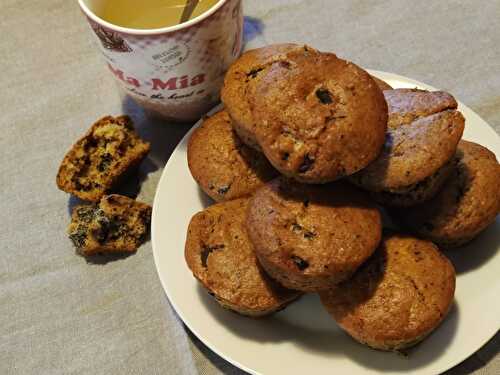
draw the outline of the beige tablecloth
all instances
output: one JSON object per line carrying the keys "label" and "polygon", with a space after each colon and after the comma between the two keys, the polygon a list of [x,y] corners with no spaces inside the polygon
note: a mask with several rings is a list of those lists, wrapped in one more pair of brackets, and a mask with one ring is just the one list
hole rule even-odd
{"label": "beige tablecloth", "polygon": [[[89,264],[75,254],[65,233],[72,201],[55,187],[56,170],[67,148],[96,119],[107,114],[131,113],[144,137],[154,141],[152,154],[141,170],[142,184],[138,199],[151,203],[161,171],[171,152],[188,127],[161,126],[144,119],[142,111],[129,102],[122,103],[114,84],[91,40],[86,24],[74,0],[0,0],[0,7],[0,142],[1,214],[0,241],[2,248],[0,259],[0,374],[237,374],[241,372],[214,354],[188,332],[176,316],[166,299],[155,271],[150,243],[145,244],[136,255],[106,264]],[[450,91],[500,131],[500,1],[409,1],[245,0],[247,48],[273,42],[295,41],[308,43],[320,49],[331,50],[365,67],[399,73]],[[499,336],[449,374],[500,374]]]}

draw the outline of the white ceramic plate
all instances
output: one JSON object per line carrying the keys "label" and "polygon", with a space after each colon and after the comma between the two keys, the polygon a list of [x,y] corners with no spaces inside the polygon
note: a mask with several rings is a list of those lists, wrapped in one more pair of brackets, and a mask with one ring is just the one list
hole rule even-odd
{"label": "white ceramic plate", "polygon": [[[198,188],[188,169],[186,154],[188,134],[177,147],[164,169],[155,197],[152,224],[152,240],[155,262],[162,285],[174,309],[191,331],[212,350],[231,363],[252,374],[316,374],[325,373],[348,374],[395,373],[430,374],[440,373],[454,366],[475,352],[495,334],[500,326],[500,251],[500,219],[467,248],[448,253],[458,272],[455,300],[451,313],[441,326],[425,341],[411,351],[408,357],[372,350],[357,343],[341,331],[323,309],[316,295],[308,295],[270,318],[256,320],[243,317],[223,309],[198,285],[184,261],[184,246],[187,227],[191,217],[212,202]],[[460,108],[466,119],[465,138],[483,144],[500,156],[500,140],[494,130],[476,114],[461,103]],[[372,71],[374,75],[386,81],[394,87],[415,87],[436,90],[431,86],[394,74]]]}

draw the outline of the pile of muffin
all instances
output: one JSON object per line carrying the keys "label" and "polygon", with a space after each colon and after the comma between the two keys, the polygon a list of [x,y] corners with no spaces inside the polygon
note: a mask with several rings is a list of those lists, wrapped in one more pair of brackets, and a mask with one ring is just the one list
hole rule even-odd
{"label": "pile of muffin", "polygon": [[[264,316],[282,309],[305,292],[318,292],[324,306],[341,328],[359,342],[384,350],[401,350],[419,342],[438,326],[450,310],[455,292],[455,270],[439,249],[458,247],[470,241],[494,221],[500,209],[500,167],[493,153],[478,144],[461,140],[465,123],[454,98],[449,93],[407,89],[393,89],[354,64],[307,46],[283,44],[248,51],[228,70],[222,92],[224,109],[207,119],[193,132],[188,145],[188,162],[191,173],[201,188],[218,203],[196,214],[189,223],[185,251],[186,262],[194,275],[222,306],[248,316]],[[382,209],[411,236],[383,229]]]}

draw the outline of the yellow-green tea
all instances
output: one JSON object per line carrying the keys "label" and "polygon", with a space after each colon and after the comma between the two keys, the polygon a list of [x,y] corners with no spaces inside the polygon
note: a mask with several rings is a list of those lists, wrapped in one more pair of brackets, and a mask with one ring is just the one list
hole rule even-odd
{"label": "yellow-green tea", "polygon": [[[161,28],[175,25],[181,23],[181,17],[188,0],[102,0],[96,2],[97,4],[93,10],[99,17],[115,25],[129,28],[140,29],[148,29]],[[220,0],[200,0],[189,18],[192,19],[204,13],[216,4]]]}

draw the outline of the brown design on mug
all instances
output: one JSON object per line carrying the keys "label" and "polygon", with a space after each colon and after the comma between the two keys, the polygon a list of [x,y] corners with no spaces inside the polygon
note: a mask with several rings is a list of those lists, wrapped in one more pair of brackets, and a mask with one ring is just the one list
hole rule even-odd
{"label": "brown design on mug", "polygon": [[92,28],[95,33],[99,39],[104,48],[111,51],[124,53],[128,52],[132,52],[132,49],[127,43],[119,34],[112,31],[108,30],[97,24],[93,23]]}
{"label": "brown design on mug", "polygon": [[238,2],[234,8],[232,14],[232,18],[237,20],[237,30],[232,48],[232,53],[233,57],[237,57],[239,55],[242,48],[242,44],[243,40],[242,35],[243,27],[242,22],[243,24],[243,18],[241,15],[241,2]]}

